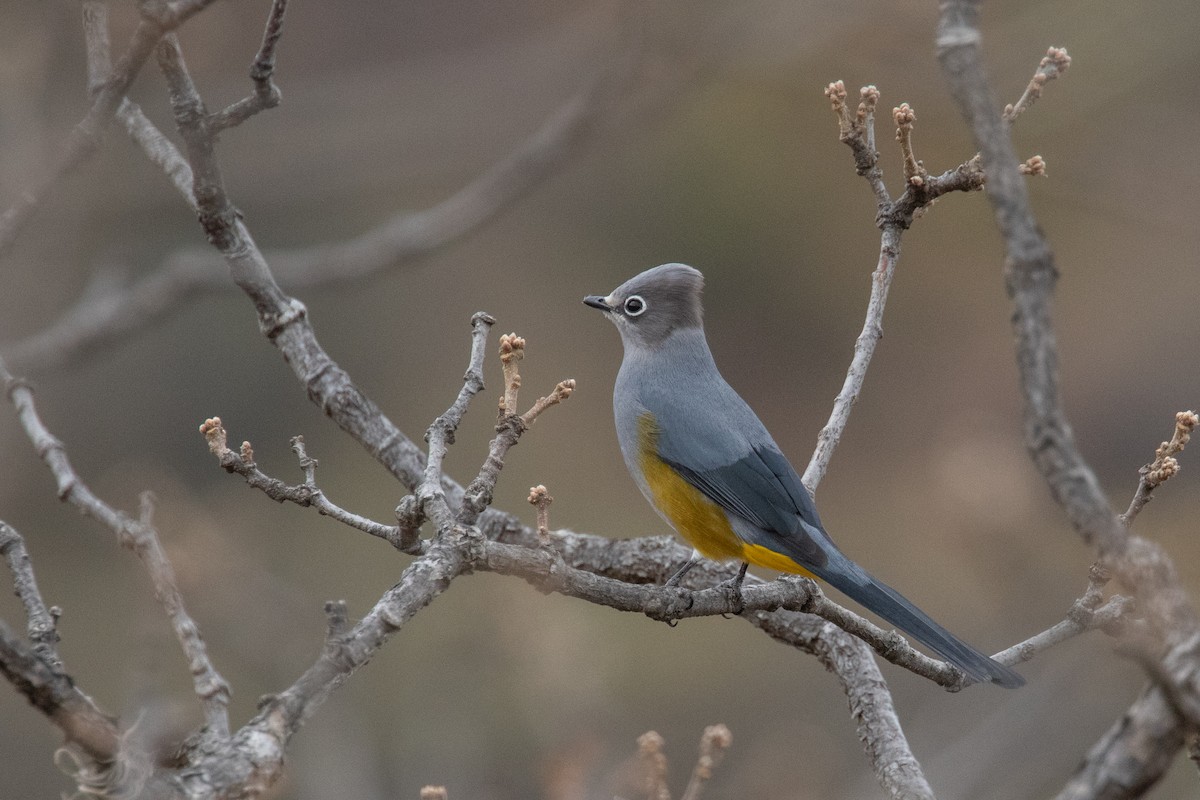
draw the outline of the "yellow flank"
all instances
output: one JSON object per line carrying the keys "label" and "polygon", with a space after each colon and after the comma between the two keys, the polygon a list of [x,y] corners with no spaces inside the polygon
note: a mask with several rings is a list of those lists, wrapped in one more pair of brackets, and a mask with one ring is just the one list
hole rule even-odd
{"label": "yellow flank", "polygon": [[814,579],[818,577],[787,556],[778,553],[760,545],[746,543],[748,544],[743,544],[740,558],[755,565],[793,574],[797,574]]}
{"label": "yellow flank", "polygon": [[656,506],[667,518],[678,533],[705,557],[716,560],[736,559],[774,570],[815,577],[791,558],[759,545],[744,543],[734,532],[722,508],[685,480],[669,465],[658,456],[658,430],[651,412],[644,412],[639,418],[638,430],[640,465]]}

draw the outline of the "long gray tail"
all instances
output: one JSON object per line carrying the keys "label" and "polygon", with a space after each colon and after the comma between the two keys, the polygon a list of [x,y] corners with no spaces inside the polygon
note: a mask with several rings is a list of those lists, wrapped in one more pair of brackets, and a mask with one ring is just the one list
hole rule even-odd
{"label": "long gray tail", "polygon": [[839,590],[931,649],[976,681],[989,681],[1006,688],[1017,688],[1026,682],[1018,673],[995,661],[954,636],[896,591],[873,577],[860,567],[844,557],[831,560],[827,567],[813,572]]}

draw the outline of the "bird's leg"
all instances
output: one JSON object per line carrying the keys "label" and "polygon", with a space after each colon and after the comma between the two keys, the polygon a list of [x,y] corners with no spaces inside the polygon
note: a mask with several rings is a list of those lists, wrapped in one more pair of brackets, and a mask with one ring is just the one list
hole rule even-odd
{"label": "bird's leg", "polygon": [[730,596],[734,609],[733,613],[740,614],[744,605],[742,597],[741,588],[749,566],[749,562],[742,562],[738,572],[735,577],[718,584],[717,588],[724,590]]}
{"label": "bird's leg", "polygon": [[693,549],[692,554],[679,570],[675,573],[665,582],[664,586],[671,587],[679,586],[684,576],[702,560],[699,551]]}

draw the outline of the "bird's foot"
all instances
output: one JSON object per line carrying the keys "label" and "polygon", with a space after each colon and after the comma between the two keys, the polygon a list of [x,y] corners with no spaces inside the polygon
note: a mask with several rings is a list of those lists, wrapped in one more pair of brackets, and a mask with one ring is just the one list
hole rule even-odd
{"label": "bird's foot", "polygon": [[736,576],[730,579],[721,582],[714,587],[727,595],[730,602],[731,613],[738,616],[743,612],[745,605],[741,589],[749,566],[748,562],[743,562]]}

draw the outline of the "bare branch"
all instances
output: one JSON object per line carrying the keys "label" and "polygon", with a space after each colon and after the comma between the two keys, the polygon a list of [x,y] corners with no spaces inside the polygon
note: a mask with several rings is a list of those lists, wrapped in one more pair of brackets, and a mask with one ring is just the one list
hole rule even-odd
{"label": "bare branch", "polygon": [[902,230],[892,225],[883,230],[879,257],[876,268],[872,275],[872,287],[863,327],[855,343],[853,357],[842,387],[837,396],[829,420],[819,433],[816,447],[801,479],[810,492],[815,492],[827,469],[834,452],[843,434],[851,411],[861,391],[876,345],[883,335],[882,318],[888,294],[900,253]]}
{"label": "bare branch", "polygon": [[135,520],[109,506],[92,493],[79,477],[68,459],[63,443],[52,435],[38,416],[30,387],[10,374],[0,359],[0,377],[28,437],[56,480],[60,499],[69,502],[86,515],[113,531],[121,545],[133,551],[143,563],[151,580],[156,597],[167,613],[189,665],[195,692],[205,710],[208,730],[215,737],[226,737],[229,731],[227,708],[231,689],[212,664],[198,628],[186,611],[172,568],[150,519],[150,500],[144,498],[141,519]]}
{"label": "bare branch", "polygon": [[[988,179],[986,188],[1007,252],[1006,282],[1015,307],[1013,318],[1021,386],[1025,399],[1026,441],[1031,457],[1076,531],[1098,554],[1117,580],[1132,592],[1145,619],[1155,656],[1142,662],[1151,676],[1165,688],[1159,699],[1169,698],[1176,709],[1200,709],[1200,686],[1195,665],[1200,661],[1200,622],[1170,558],[1157,544],[1130,534],[1114,513],[1094,473],[1077,448],[1059,397],[1056,342],[1050,310],[1057,273],[1052,252],[1034,218],[1005,120],[998,111],[981,60],[978,0],[948,0],[942,3],[937,45],[941,65],[963,114],[971,126]],[[1182,743],[1182,734],[1170,737],[1176,751]],[[1158,731],[1164,717],[1153,724]]]}
{"label": "bare branch", "polygon": [[774,639],[813,655],[835,675],[848,700],[850,713],[875,775],[889,797],[895,800],[934,800],[934,794],[907,742],[888,687],[866,643],[809,615],[784,612],[757,612],[749,617],[750,621]]}
{"label": "bare branch", "polygon": [[278,105],[282,97],[281,92],[272,80],[275,66],[275,50],[280,37],[288,0],[273,0],[262,43],[251,67],[250,76],[254,84],[254,92],[247,97],[212,115],[208,121],[209,129],[215,133],[238,125],[260,112]]}
{"label": "bare branch", "polygon": [[57,621],[60,611],[57,607],[47,608],[36,582],[31,561],[22,538],[18,532],[4,521],[0,521],[0,553],[6,560],[13,577],[15,592],[25,607],[27,618],[27,634],[39,659],[53,669],[62,670],[62,664],[57,652],[57,644],[60,638],[57,629]]}
{"label": "bare branch", "polygon": [[292,437],[292,447],[306,476],[304,484],[291,485],[263,473],[255,464],[253,451],[248,441],[243,441],[239,453],[228,448],[226,431],[219,416],[204,420],[199,429],[206,439],[210,450],[225,470],[242,476],[250,486],[259,490],[277,502],[289,502],[305,507],[309,507],[348,526],[385,540],[402,551],[399,527],[384,525],[348,511],[330,501],[317,486],[315,480],[316,460],[308,456],[302,436]]}
{"label": "bare branch", "polygon": [[1082,600],[1076,601],[1066,619],[1046,630],[1008,648],[992,656],[996,661],[1011,667],[1029,661],[1045,650],[1087,631],[1095,629],[1114,630],[1116,626],[1126,621],[1135,607],[1131,599],[1117,595],[1098,608],[1087,608]]}
{"label": "bare branch", "polygon": [[78,689],[71,678],[11,632],[4,623],[0,621],[0,671],[34,706],[63,731],[69,741],[79,746],[90,758],[102,762],[113,762],[119,750],[120,736],[114,721],[100,710],[90,698]]}
{"label": "bare branch", "polygon": [[1057,349],[1049,302],[1057,274],[1052,253],[1034,219],[1008,131],[985,75],[979,51],[978,8],[972,0],[956,0],[944,3],[937,41],[940,61],[955,96],[974,133],[988,179],[986,189],[1008,249],[1007,285],[1016,307],[1014,319],[1021,383],[1026,399],[1026,444],[1055,496],[1080,534],[1104,552],[1120,548],[1125,537],[1095,476],[1079,452],[1060,403],[1057,370]]}
{"label": "bare branch", "polygon": [[[60,180],[72,172],[98,150],[102,134],[115,113],[129,87],[162,36],[173,30],[213,0],[176,0],[172,3],[142,4],[142,18],[132,35],[126,50],[114,69],[93,94],[92,104],[85,116],[72,130],[63,154],[36,186],[22,193],[16,202],[0,215],[0,257],[8,252],[17,237],[43,200]],[[97,51],[89,60],[96,60],[104,54]]]}
{"label": "bare branch", "polygon": [[524,357],[525,340],[512,333],[501,337],[499,350],[505,381],[505,393],[500,404],[496,428],[497,434],[491,441],[487,458],[476,476],[464,491],[458,520],[461,525],[474,526],[479,516],[490,505],[495,487],[508,452],[539,415],[548,408],[568,398],[574,391],[576,381],[569,379],[558,383],[551,395],[540,398],[524,415],[517,415],[516,410],[521,379],[517,363]]}
{"label": "bare branch", "polygon": [[1012,122],[1039,99],[1046,83],[1058,77],[1070,66],[1071,60],[1065,48],[1049,47],[1046,56],[1042,58],[1038,68],[1030,82],[1016,104],[1010,104],[1005,107],[1003,116],[1006,121]]}
{"label": "bare branch", "polygon": [[[115,114],[133,141],[139,145],[149,160],[160,168],[194,209],[194,203],[191,197],[192,174],[189,166],[171,141],[144,115],[139,106],[126,98],[122,98]],[[94,95],[102,89],[111,71],[108,25],[108,11],[107,0],[83,0],[83,28],[88,57],[88,76],[89,94]],[[133,321],[126,317],[125,324],[130,325]],[[92,302],[99,303],[101,298],[92,298]],[[19,366],[21,362],[17,358],[14,362]]]}
{"label": "bare branch", "polygon": [[874,146],[874,114],[880,95],[875,85],[865,86],[860,91],[861,101],[854,116],[850,115],[843,81],[828,84],[825,91],[839,120],[840,139],[852,149],[858,174],[866,178],[872,187],[878,203],[876,222],[881,231],[880,249],[863,327],[855,343],[853,356],[841,389],[836,398],[828,421],[819,434],[815,450],[804,472],[802,480],[810,492],[815,492],[823,478],[865,381],[866,373],[878,342],[883,336],[882,320],[887,298],[901,251],[901,239],[916,217],[942,195],[954,191],[973,191],[983,187],[984,175],[978,159],[974,158],[938,176],[931,176],[913,154],[910,137],[916,116],[906,102],[892,112],[905,164],[906,187],[901,196],[893,201],[887,190]]}
{"label": "bare branch", "polygon": [[[328,638],[323,652],[295,683],[279,695],[265,699],[259,714],[242,731],[267,733],[282,746],[319,707],[333,690],[358,669],[370,661],[391,636],[405,625],[413,616],[439,596],[466,567],[463,557],[465,532],[456,525],[432,542],[427,553],[417,559],[405,569],[399,582],[385,593],[367,615],[343,635]],[[262,765],[276,775],[282,767],[282,750],[277,761]]]}
{"label": "bare branch", "polygon": [[1183,729],[1159,687],[1152,685],[1147,687],[1121,718],[1117,720],[1092,748],[1055,800],[1132,800],[1143,796],[1169,769],[1183,743]]}
{"label": "bare branch", "polygon": [[867,179],[881,208],[891,202],[878,161],[878,154],[875,148],[874,113],[880,96],[879,90],[873,85],[863,87],[860,91],[861,101],[853,118],[846,103],[847,94],[844,82],[839,80],[827,85],[825,89],[825,96],[830,99],[832,108],[839,121],[839,138],[851,148],[857,173]]}
{"label": "bare branch", "polygon": [[[399,213],[361,234],[343,242],[296,250],[274,251],[267,254],[280,281],[293,291],[355,280],[404,265],[463,236],[498,215],[565,164],[598,134],[630,76],[620,67],[603,74],[553,112],[540,127],[510,153],[445,200],[422,211]],[[228,290],[230,281],[214,267],[211,250],[184,249],[168,257],[160,266],[124,289],[95,297],[84,297],[53,324],[26,339],[0,348],[15,367],[47,369],[73,362],[97,348],[134,333],[205,293]],[[126,127],[146,153],[170,175],[172,182],[194,209],[191,168],[134,105],[130,104]]]}
{"label": "bare branch", "polygon": [[1175,456],[1181,452],[1189,441],[1192,431],[1200,422],[1200,416],[1191,411],[1183,411],[1176,414],[1176,425],[1171,439],[1158,447],[1153,461],[1139,469],[1140,480],[1138,488],[1127,510],[1120,518],[1122,523],[1128,528],[1134,519],[1151,499],[1153,490],[1178,472],[1179,466]]}
{"label": "bare branch", "polygon": [[[432,519],[439,535],[453,526],[454,516],[442,490],[443,471],[442,466],[443,460],[472,398],[485,388],[483,370],[488,332],[496,319],[483,312],[477,312],[472,318],[472,345],[470,361],[464,377],[464,384],[451,407],[434,421],[426,433],[426,440],[429,446],[422,484],[416,489],[422,512]],[[501,336],[501,359],[507,351],[510,358],[516,358],[510,337]],[[509,373],[509,362],[504,360],[506,383]],[[517,386],[520,380],[515,374],[515,360],[512,370]],[[524,340],[517,339],[523,349]]]}

